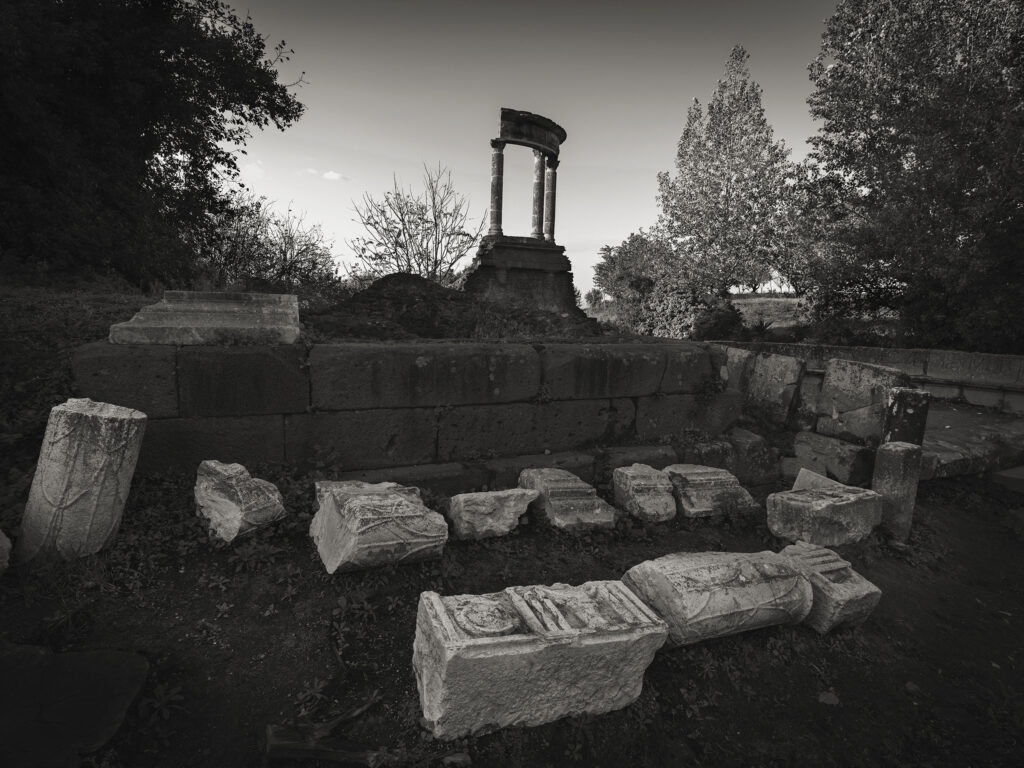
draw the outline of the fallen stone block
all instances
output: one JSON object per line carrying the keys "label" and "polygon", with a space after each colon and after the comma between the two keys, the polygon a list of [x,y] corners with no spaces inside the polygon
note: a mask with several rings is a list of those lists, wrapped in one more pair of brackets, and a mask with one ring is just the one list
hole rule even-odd
{"label": "fallen stone block", "polygon": [[224,541],[231,542],[239,535],[243,535],[286,516],[281,493],[273,483],[260,479],[252,478],[244,466],[236,463],[227,464],[214,460],[205,460],[199,466],[194,492],[198,515],[207,518],[211,530]]}
{"label": "fallen stone block", "polygon": [[664,468],[672,482],[679,511],[687,518],[704,517],[718,514],[731,515],[741,515],[755,512],[759,508],[749,493],[739,483],[736,477],[726,470],[718,468],[687,464],[675,464]]}
{"label": "fallen stone block", "polygon": [[835,438],[811,432],[802,432],[797,434],[794,440],[794,451],[799,464],[817,473],[837,480],[845,485],[856,486],[865,486],[869,484],[873,470],[874,451],[868,447],[854,444]]}
{"label": "fallen stone block", "polygon": [[616,509],[599,497],[595,489],[568,471],[550,468],[530,468],[522,471],[519,478],[519,487],[540,491],[534,506],[540,517],[558,529],[573,532],[602,528],[615,528]]}
{"label": "fallen stone block", "polygon": [[317,482],[318,510],[310,524],[310,534],[329,574],[339,570],[346,571],[439,558],[447,540],[448,528],[443,516],[429,509],[407,492],[415,489],[387,492],[353,493],[351,489],[337,489]]}
{"label": "fallen stone block", "polygon": [[165,291],[163,299],[158,303],[142,308],[131,320],[110,326],[109,341],[114,344],[165,344],[188,345],[240,344],[291,344],[299,339],[299,322],[298,303],[296,295],[279,294],[173,291]]}
{"label": "fallen stone block", "polygon": [[856,626],[864,622],[873,611],[881,599],[882,590],[852,569],[850,563],[842,559],[833,551],[798,540],[796,544],[785,547],[779,554],[789,559],[793,566],[808,578],[813,592],[813,605],[804,622],[822,635],[839,626]]}
{"label": "fallen stone block", "polygon": [[848,487],[836,481],[805,468],[801,467],[792,486],[791,490],[802,490],[812,488],[844,488]]}
{"label": "fallen stone block", "polygon": [[420,597],[413,650],[413,664],[424,720],[436,738],[449,740],[511,726],[536,726],[567,716],[604,713],[624,707],[636,700],[642,689],[644,672],[669,632],[664,622],[619,581],[595,581],[576,586],[565,585],[510,587],[499,593],[440,597],[436,592],[423,592]]}
{"label": "fallen stone block", "polygon": [[872,489],[881,495],[883,504],[882,528],[894,538],[901,542],[907,542],[912,525],[917,491],[921,473],[922,450],[919,445],[902,442],[891,442],[880,445],[876,453],[872,483]]}
{"label": "fallen stone block", "polygon": [[528,506],[539,496],[539,491],[527,489],[516,488],[507,490],[458,494],[452,497],[449,510],[449,516],[456,537],[462,539],[478,539],[503,536],[511,532],[518,524],[521,517],[526,514]]}
{"label": "fallen stone block", "polygon": [[676,503],[673,492],[673,484],[667,473],[655,469],[647,465],[637,463],[627,467],[616,467],[613,472],[613,485],[616,504],[638,519],[648,522],[661,522],[673,519],[676,514]]}
{"label": "fallen stone block", "polygon": [[882,517],[882,497],[873,491],[854,487],[840,488],[817,487],[771,494],[767,500],[767,525],[774,535],[792,541],[803,540],[817,545],[832,546],[857,542],[868,536],[872,530],[880,524]]}
{"label": "fallen stone block", "polygon": [[51,410],[23,518],[17,556],[24,562],[41,555],[70,559],[94,554],[106,546],[117,532],[140,450],[147,417],[140,411],[85,399],[71,399]]}
{"label": "fallen stone block", "polygon": [[10,554],[12,546],[10,541],[6,535],[0,530],[0,576],[4,573],[8,567],[10,558]]}
{"label": "fallen stone block", "polygon": [[640,563],[629,570],[622,578],[623,582],[668,623],[669,645],[678,646],[774,625],[800,623],[812,608],[812,589],[807,579],[787,561],[770,552],[746,554],[737,553],[706,552],[702,553],[676,553]]}

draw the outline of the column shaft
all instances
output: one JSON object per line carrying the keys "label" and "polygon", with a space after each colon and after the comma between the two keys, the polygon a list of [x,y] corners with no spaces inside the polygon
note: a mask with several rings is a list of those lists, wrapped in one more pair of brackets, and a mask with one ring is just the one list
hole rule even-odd
{"label": "column shaft", "polygon": [[490,208],[490,222],[488,235],[502,236],[503,177],[503,153],[504,143],[494,140],[491,142],[492,150]]}
{"label": "column shaft", "polygon": [[558,161],[549,157],[545,173],[543,233],[545,241],[554,242],[556,191],[556,172]]}
{"label": "column shaft", "polygon": [[534,150],[534,175],[531,237],[537,239],[543,239],[544,202],[545,190],[545,160],[544,153],[539,150]]}

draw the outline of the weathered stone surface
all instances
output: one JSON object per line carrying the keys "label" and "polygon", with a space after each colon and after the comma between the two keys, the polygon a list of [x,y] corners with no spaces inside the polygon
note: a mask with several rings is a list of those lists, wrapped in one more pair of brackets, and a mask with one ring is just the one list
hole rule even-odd
{"label": "weathered stone surface", "polygon": [[873,611],[881,599],[881,590],[854,570],[849,563],[830,550],[798,540],[796,544],[785,547],[779,554],[783,557],[787,557],[795,568],[805,575],[811,585],[813,596],[813,606],[804,621],[822,635],[839,626],[856,626],[864,622]]}
{"label": "weathered stone surface", "polygon": [[553,400],[568,399],[592,399],[649,395],[659,390],[666,367],[666,349],[663,344],[547,344],[540,350],[544,396]]}
{"label": "weathered stone surface", "polygon": [[574,587],[566,585],[510,587],[499,593],[442,597],[432,591],[420,594],[412,661],[424,719],[436,738],[448,740],[510,726],[536,726],[566,716],[603,713],[624,707],[636,700],[642,690],[643,674],[667,636],[666,623],[618,581],[597,581]]}
{"label": "weathered stone surface", "polygon": [[[369,483],[376,483],[391,481],[404,485],[430,490],[441,495],[450,497],[459,493],[470,492],[488,487],[490,476],[486,468],[478,465],[466,465],[453,463],[436,463],[339,472],[334,476],[339,480],[359,480]],[[514,485],[517,472],[509,485]]]}
{"label": "weathered stone surface", "polygon": [[867,447],[854,444],[835,438],[810,432],[801,432],[796,435],[794,442],[794,450],[800,465],[822,475],[833,478],[846,485],[863,486],[870,482],[874,459],[874,451]]}
{"label": "weathered stone surface", "polygon": [[812,430],[815,428],[823,379],[823,374],[805,371],[800,384],[797,397],[797,402],[792,422],[792,426],[798,431]]}
{"label": "weathered stone surface", "polygon": [[[678,457],[674,448],[666,445],[647,445],[645,446],[625,446],[608,448],[604,455],[606,465],[611,470],[633,464],[646,464],[656,469],[663,469],[666,465],[678,462]],[[587,480],[584,476],[580,475],[582,479]]]}
{"label": "weathered stone surface", "polygon": [[665,345],[666,361],[665,371],[661,381],[660,391],[666,394],[696,393],[706,391],[712,383],[720,379],[720,369],[712,365],[710,351],[697,343],[678,342],[670,345]]}
{"label": "weathered stone surface", "polygon": [[436,412],[433,408],[381,409],[288,415],[284,417],[284,453],[288,463],[307,467],[319,460],[349,470],[430,463],[435,461]]}
{"label": "weathered stone surface", "polygon": [[676,514],[676,504],[673,492],[673,484],[667,473],[655,469],[647,465],[637,463],[627,467],[621,467],[613,469],[613,485],[616,504],[638,519],[648,522],[661,522],[673,519]]}
{"label": "weathered stone surface", "polygon": [[775,453],[765,438],[748,430],[734,427],[724,435],[732,449],[730,457],[731,461],[725,468],[735,475],[742,485],[761,485],[777,481],[779,477],[779,466]]}
{"label": "weathered stone surface", "polygon": [[870,490],[859,488],[829,488],[821,487],[770,494],[767,500],[767,524],[773,535],[792,541],[802,540],[824,546],[842,545],[862,540],[882,521],[882,500],[880,495]]}
{"label": "weathered stone surface", "polygon": [[889,390],[886,403],[886,414],[881,443],[896,442],[904,442],[919,445],[923,443],[931,397],[927,390],[896,387]]}
{"label": "weathered stone surface", "polygon": [[226,462],[237,462],[246,465],[261,463],[281,463],[285,462],[283,417],[279,415],[262,415],[258,416],[151,420],[148,424],[138,463],[138,473],[162,472],[170,470],[191,472],[204,460],[212,458]]}
{"label": "weathered stone surface", "polygon": [[134,345],[114,345],[104,340],[83,345],[75,349],[72,358],[72,369],[78,392],[90,399],[142,411],[151,419],[174,417],[179,416],[176,368],[177,349],[172,346]]}
{"label": "weathered stone surface", "polygon": [[178,354],[179,415],[186,417],[303,413],[310,407],[310,384],[305,368],[305,348],[301,344],[268,346],[203,346],[183,347]]}
{"label": "weathered stone surface", "polygon": [[711,516],[717,514],[751,514],[759,508],[751,496],[739,483],[736,477],[724,469],[688,464],[675,464],[666,467],[664,471],[672,481],[679,511],[687,518]]}
{"label": "weathered stone surface", "polygon": [[342,507],[348,500],[357,496],[379,495],[383,496],[397,495],[413,503],[422,503],[422,497],[419,488],[388,481],[376,482],[369,482],[358,480],[337,480],[331,481],[323,480],[315,482],[315,488],[318,505],[322,507],[326,503],[331,503],[337,508]]}
{"label": "weathered stone surface", "polygon": [[12,546],[10,541],[4,533],[0,530],[0,576],[4,573],[8,567],[10,558],[10,554]]}
{"label": "weathered stone surface", "polygon": [[299,339],[299,318],[297,296],[277,294],[165,291],[163,299],[158,303],[142,308],[131,320],[110,326],[109,341],[114,344],[167,344],[184,345],[245,344],[291,344]]}
{"label": "weathered stone surface", "polygon": [[731,389],[706,397],[687,394],[637,398],[636,435],[639,440],[651,440],[665,436],[675,436],[686,430],[702,431],[713,437],[729,429],[739,418],[742,412],[742,394]]}
{"label": "weathered stone surface", "polygon": [[875,447],[880,443],[883,435],[886,412],[885,404],[881,402],[842,413],[836,412],[832,415],[823,415],[818,417],[816,424],[817,433],[853,443]]}
{"label": "weathered stone surface", "polygon": [[96,553],[106,546],[118,530],[146,426],[146,415],[139,411],[85,399],[71,399],[51,410],[23,518],[17,556],[23,562],[41,555],[70,559]]}
{"label": "weathered stone surface", "polygon": [[840,359],[829,359],[825,366],[825,372],[819,404],[819,414],[836,418],[849,412],[886,402],[889,390],[895,387],[910,387],[910,377],[902,371],[894,368]]}
{"label": "weathered stone surface", "polygon": [[541,518],[560,530],[577,532],[598,528],[615,528],[616,509],[597,496],[596,490],[568,471],[549,468],[531,468],[523,470],[519,478],[519,487],[540,491],[534,507]]}
{"label": "weathered stone surface", "polygon": [[685,463],[727,469],[734,463],[734,448],[730,442],[722,436],[711,440],[702,440],[687,447],[685,453]]}
{"label": "weathered stone surface", "polygon": [[348,483],[330,483],[316,482],[316,493],[319,506],[310,526],[310,534],[328,573],[363,569],[377,566],[413,562],[441,557],[449,530],[443,517],[422,504],[415,489],[397,489],[382,493],[380,489],[366,488],[364,494]]}
{"label": "weathered stone surface", "polygon": [[728,389],[745,393],[747,387],[749,374],[755,354],[748,350],[729,346],[727,350],[726,362],[724,376],[719,372],[721,377],[726,383]]}
{"label": "weathered stone surface", "polygon": [[792,486],[791,490],[802,490],[816,488],[836,488],[840,489],[848,487],[843,484],[812,471],[805,468],[801,467]]}
{"label": "weathered stone surface", "polygon": [[206,460],[201,463],[198,469],[194,493],[198,515],[207,518],[211,529],[223,540],[229,542],[258,528],[285,517],[286,513],[280,492],[274,484],[265,480],[252,478],[244,466],[236,463],[227,464],[214,460]]}
{"label": "weathered stone surface", "polygon": [[458,494],[451,499],[449,514],[455,536],[461,539],[478,539],[503,536],[511,532],[518,524],[521,517],[526,514],[528,506],[539,496],[539,491],[528,489],[515,488],[506,490]]}
{"label": "weathered stone surface", "polygon": [[489,484],[491,489],[498,489],[515,487],[523,470],[531,468],[554,468],[568,471],[586,483],[593,483],[595,479],[594,457],[591,453],[575,451],[567,451],[542,454],[531,454],[491,460],[484,463],[484,468],[489,474]]}
{"label": "weathered stone surface", "polygon": [[774,354],[758,353],[750,361],[748,374],[746,378],[745,399],[746,409],[760,418],[770,423],[781,426],[787,424],[793,412],[805,366],[803,361],[797,358]]}
{"label": "weathered stone surface", "polygon": [[812,606],[812,590],[809,581],[787,561],[771,552],[749,554],[707,552],[703,553],[676,553],[640,563],[629,570],[622,578],[623,582],[669,624],[669,645],[678,646],[779,624],[799,623],[806,617]]}
{"label": "weathered stone surface", "polygon": [[883,501],[882,528],[894,538],[902,542],[908,539],[913,520],[916,496],[921,470],[922,448],[918,445],[902,442],[891,442],[880,445],[876,454],[872,484],[872,489],[881,495]]}

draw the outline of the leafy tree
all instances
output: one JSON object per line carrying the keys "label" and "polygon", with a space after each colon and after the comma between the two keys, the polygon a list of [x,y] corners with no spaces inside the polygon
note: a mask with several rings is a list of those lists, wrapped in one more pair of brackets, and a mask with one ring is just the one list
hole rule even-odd
{"label": "leafy tree", "polygon": [[237,152],[255,127],[287,127],[302,114],[302,106],[277,77],[275,66],[288,56],[283,41],[270,54],[249,18],[241,19],[220,0],[6,0],[0,6],[0,42],[6,54],[0,73],[0,143],[5,149],[0,172],[0,248],[5,260],[63,268],[113,268],[135,279],[176,279],[188,274],[196,253],[209,246],[217,231],[217,219],[228,207],[222,184],[237,175]]}
{"label": "leafy tree", "polygon": [[347,242],[358,262],[359,271],[374,278],[394,273],[412,273],[450,287],[457,283],[465,256],[479,239],[483,228],[483,218],[474,226],[469,222],[468,200],[455,191],[450,173],[439,165],[435,170],[424,166],[423,191],[418,194],[400,187],[397,179],[393,179],[393,189],[385,193],[383,199],[376,199],[367,193],[355,207],[356,214],[367,234]]}
{"label": "leafy tree", "polygon": [[599,288],[593,288],[584,295],[584,299],[588,307],[593,308],[599,308],[605,304],[604,292]]}
{"label": "leafy tree", "polygon": [[695,294],[726,295],[731,287],[756,287],[770,278],[786,251],[789,232],[788,198],[793,172],[783,143],[775,141],[761,104],[761,88],[751,80],[747,65],[748,53],[739,45],[731,53],[723,75],[705,111],[696,98],[688,110],[685,128],[678,144],[674,178],[667,173],[659,174],[660,228],[671,244]]}
{"label": "leafy tree", "polygon": [[896,312],[907,343],[1024,352],[1024,139],[1024,8],[1018,0],[843,0],[827,24],[820,53],[809,69],[815,90],[809,101],[812,115],[823,123],[813,140],[814,156],[824,171],[818,174],[815,206],[820,214],[813,251],[804,263],[818,314]]}

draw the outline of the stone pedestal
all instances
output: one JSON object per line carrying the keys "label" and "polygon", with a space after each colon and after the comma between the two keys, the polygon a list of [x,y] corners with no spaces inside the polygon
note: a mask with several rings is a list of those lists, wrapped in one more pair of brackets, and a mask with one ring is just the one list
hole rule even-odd
{"label": "stone pedestal", "polygon": [[801,540],[824,546],[834,546],[857,542],[867,537],[882,520],[882,497],[871,490],[852,487],[813,487],[800,490],[786,491],[769,495],[767,501],[767,524],[773,534],[789,541]]}
{"label": "stone pedestal", "polygon": [[570,261],[564,256],[564,247],[536,238],[487,235],[482,239],[475,259],[464,285],[466,292],[493,302],[527,305],[551,312],[584,314],[576,305]]}
{"label": "stone pedestal", "polygon": [[22,523],[22,534],[18,544],[18,558],[24,562],[40,555],[71,559],[96,553],[108,544],[118,529],[141,445],[147,417],[140,411],[85,399],[71,399],[51,410]]}
{"label": "stone pedestal", "polygon": [[822,635],[839,626],[855,626],[863,623],[879,603],[882,593],[876,586],[852,569],[850,563],[842,559],[833,551],[800,541],[783,549],[779,555],[788,559],[810,582],[813,594],[813,605],[804,622]]}
{"label": "stone pedestal", "polygon": [[667,636],[666,624],[619,581],[597,581],[574,587],[566,585],[511,587],[494,594],[442,597],[431,591],[420,595],[412,660],[424,719],[436,738],[448,740],[510,726],[535,726],[567,716],[604,713],[630,705],[641,693],[644,672]]}
{"label": "stone pedestal", "polygon": [[602,528],[609,529],[615,527],[616,509],[597,496],[596,490],[568,471],[551,468],[530,468],[522,471],[519,478],[519,487],[540,491],[534,506],[539,516],[557,529],[573,532]]}
{"label": "stone pedestal", "polygon": [[894,538],[902,542],[907,541],[911,529],[921,471],[922,450],[919,445],[903,442],[890,442],[879,446],[875,460],[872,489],[881,495],[883,501],[882,528]]}
{"label": "stone pedestal", "polygon": [[647,522],[661,522],[673,519],[676,514],[676,503],[673,491],[673,484],[668,474],[643,464],[634,464],[627,467],[621,467],[613,469],[613,484],[616,503],[634,517]]}
{"label": "stone pedestal", "polygon": [[252,478],[244,466],[236,463],[226,464],[213,460],[208,460],[200,463],[194,493],[198,514],[208,519],[211,530],[224,541],[231,542],[237,537],[280,519],[286,515],[281,494],[275,485],[269,481]]}

